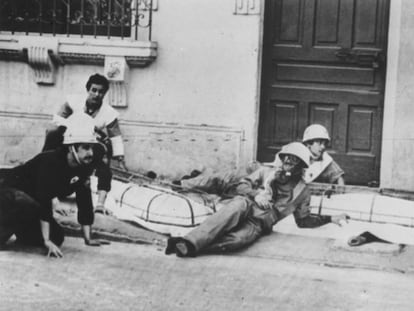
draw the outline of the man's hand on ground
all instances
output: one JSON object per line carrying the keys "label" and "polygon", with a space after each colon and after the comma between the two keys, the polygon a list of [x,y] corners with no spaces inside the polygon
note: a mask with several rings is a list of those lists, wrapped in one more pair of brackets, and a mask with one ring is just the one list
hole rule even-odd
{"label": "man's hand on ground", "polygon": [[331,216],[331,222],[337,224],[338,226],[342,226],[342,222],[348,223],[348,221],[350,218],[350,216],[344,213],[343,214],[335,215]]}
{"label": "man's hand on ground", "polygon": [[59,258],[63,257],[63,253],[61,251],[58,246],[57,246],[52,242],[50,240],[46,240],[44,243],[44,245],[47,249],[48,251],[47,256],[50,257],[54,257]]}

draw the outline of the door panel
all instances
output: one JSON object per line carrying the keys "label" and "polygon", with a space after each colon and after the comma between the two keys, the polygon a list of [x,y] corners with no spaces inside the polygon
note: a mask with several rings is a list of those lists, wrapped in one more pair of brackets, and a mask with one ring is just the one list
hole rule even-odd
{"label": "door panel", "polygon": [[271,161],[281,146],[291,141],[301,140],[304,129],[311,123],[323,124],[329,130],[332,140],[329,152],[345,170],[347,183],[362,184],[379,179],[379,164],[385,73],[385,53],[389,0],[272,0],[265,2],[265,28],[263,62],[262,97],[260,116],[258,160],[263,161]]}

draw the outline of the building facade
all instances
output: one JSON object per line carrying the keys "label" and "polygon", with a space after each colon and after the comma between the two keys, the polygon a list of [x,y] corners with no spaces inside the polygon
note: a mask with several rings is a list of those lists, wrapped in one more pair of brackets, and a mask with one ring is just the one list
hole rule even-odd
{"label": "building facade", "polygon": [[[152,170],[168,178],[180,177],[194,169],[202,170],[208,168],[216,170],[239,169],[258,159],[263,160],[273,156],[284,140],[299,140],[304,127],[310,122],[329,119],[321,119],[309,109],[290,110],[298,100],[289,94],[276,104],[283,108],[287,106],[293,115],[282,116],[276,109],[275,125],[270,127],[279,134],[270,153],[263,153],[263,123],[268,111],[263,109],[268,99],[264,86],[269,63],[265,61],[267,44],[265,35],[269,25],[269,7],[264,0],[213,0],[209,1],[183,0],[166,1],[153,0],[151,9],[146,1],[127,1],[130,23],[122,22],[118,30],[108,33],[96,31],[100,12],[95,8],[94,18],[88,25],[87,18],[82,18],[78,29],[73,21],[59,31],[39,27],[28,33],[3,25],[0,34],[0,118],[0,163],[6,165],[12,165],[28,159],[41,150],[47,125],[67,95],[86,95],[85,84],[89,75],[98,72],[106,75],[111,80],[111,89],[106,99],[118,110],[126,148],[126,163],[129,168],[143,172]],[[379,108],[354,109],[357,121],[365,124],[374,118],[381,120],[361,129],[361,135],[370,130],[377,141],[355,141],[355,137],[341,143],[342,132],[332,129],[333,143],[344,147],[337,154],[347,158],[364,153],[373,156],[376,160],[363,166],[373,166],[376,173],[371,179],[384,188],[412,191],[414,187],[414,161],[410,158],[414,148],[411,128],[414,109],[411,103],[414,80],[411,74],[414,63],[410,58],[414,45],[410,40],[413,29],[414,2],[406,0],[369,0],[357,8],[369,12],[370,6],[383,8],[386,15],[384,21],[385,46],[383,58],[384,84]],[[273,9],[279,12],[306,12],[306,5],[313,3],[318,8],[340,10],[341,1],[325,1],[275,0]],[[375,72],[376,60],[371,59],[369,66],[364,63],[359,71],[364,73]],[[335,100],[329,97],[319,100],[324,114],[328,104],[335,104]],[[367,181],[351,171],[352,183],[363,184]],[[283,15],[277,16],[282,21],[273,24],[289,30]],[[131,18],[140,7],[143,11],[139,15],[142,20],[137,22]],[[282,67],[292,70],[292,61],[287,59]],[[123,1],[109,1],[115,7]],[[81,16],[87,16],[86,10],[80,10]],[[346,128],[354,128],[352,121]],[[344,119],[339,114],[339,125]],[[356,64],[344,64],[350,68]],[[353,88],[351,82],[346,88]]]}

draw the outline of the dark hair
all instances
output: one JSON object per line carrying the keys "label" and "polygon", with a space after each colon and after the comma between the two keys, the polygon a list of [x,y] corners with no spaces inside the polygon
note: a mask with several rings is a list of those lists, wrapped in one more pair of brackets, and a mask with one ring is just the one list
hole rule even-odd
{"label": "dark hair", "polygon": [[89,91],[92,84],[95,84],[104,86],[106,92],[109,88],[109,82],[105,76],[99,74],[95,74],[90,76],[86,84],[86,88],[88,92]]}

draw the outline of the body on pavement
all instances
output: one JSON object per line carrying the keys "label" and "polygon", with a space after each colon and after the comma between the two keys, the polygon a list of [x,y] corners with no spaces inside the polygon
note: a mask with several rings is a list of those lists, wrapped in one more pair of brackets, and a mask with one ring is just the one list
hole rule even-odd
{"label": "body on pavement", "polygon": [[236,250],[251,244],[261,236],[270,233],[275,224],[288,215],[293,214],[297,225],[302,228],[318,227],[330,222],[339,223],[348,217],[344,214],[333,216],[316,215],[310,213],[310,192],[302,178],[304,169],[308,167],[310,162],[310,151],[301,143],[296,142],[284,146],[279,155],[282,165],[270,169],[265,167],[261,167],[250,175],[242,179],[239,184],[233,184],[230,191],[220,202],[218,212],[212,215],[196,228],[183,237],[171,237],[166,248],[166,254],[176,253],[179,257],[194,256],[202,252],[222,252]]}

